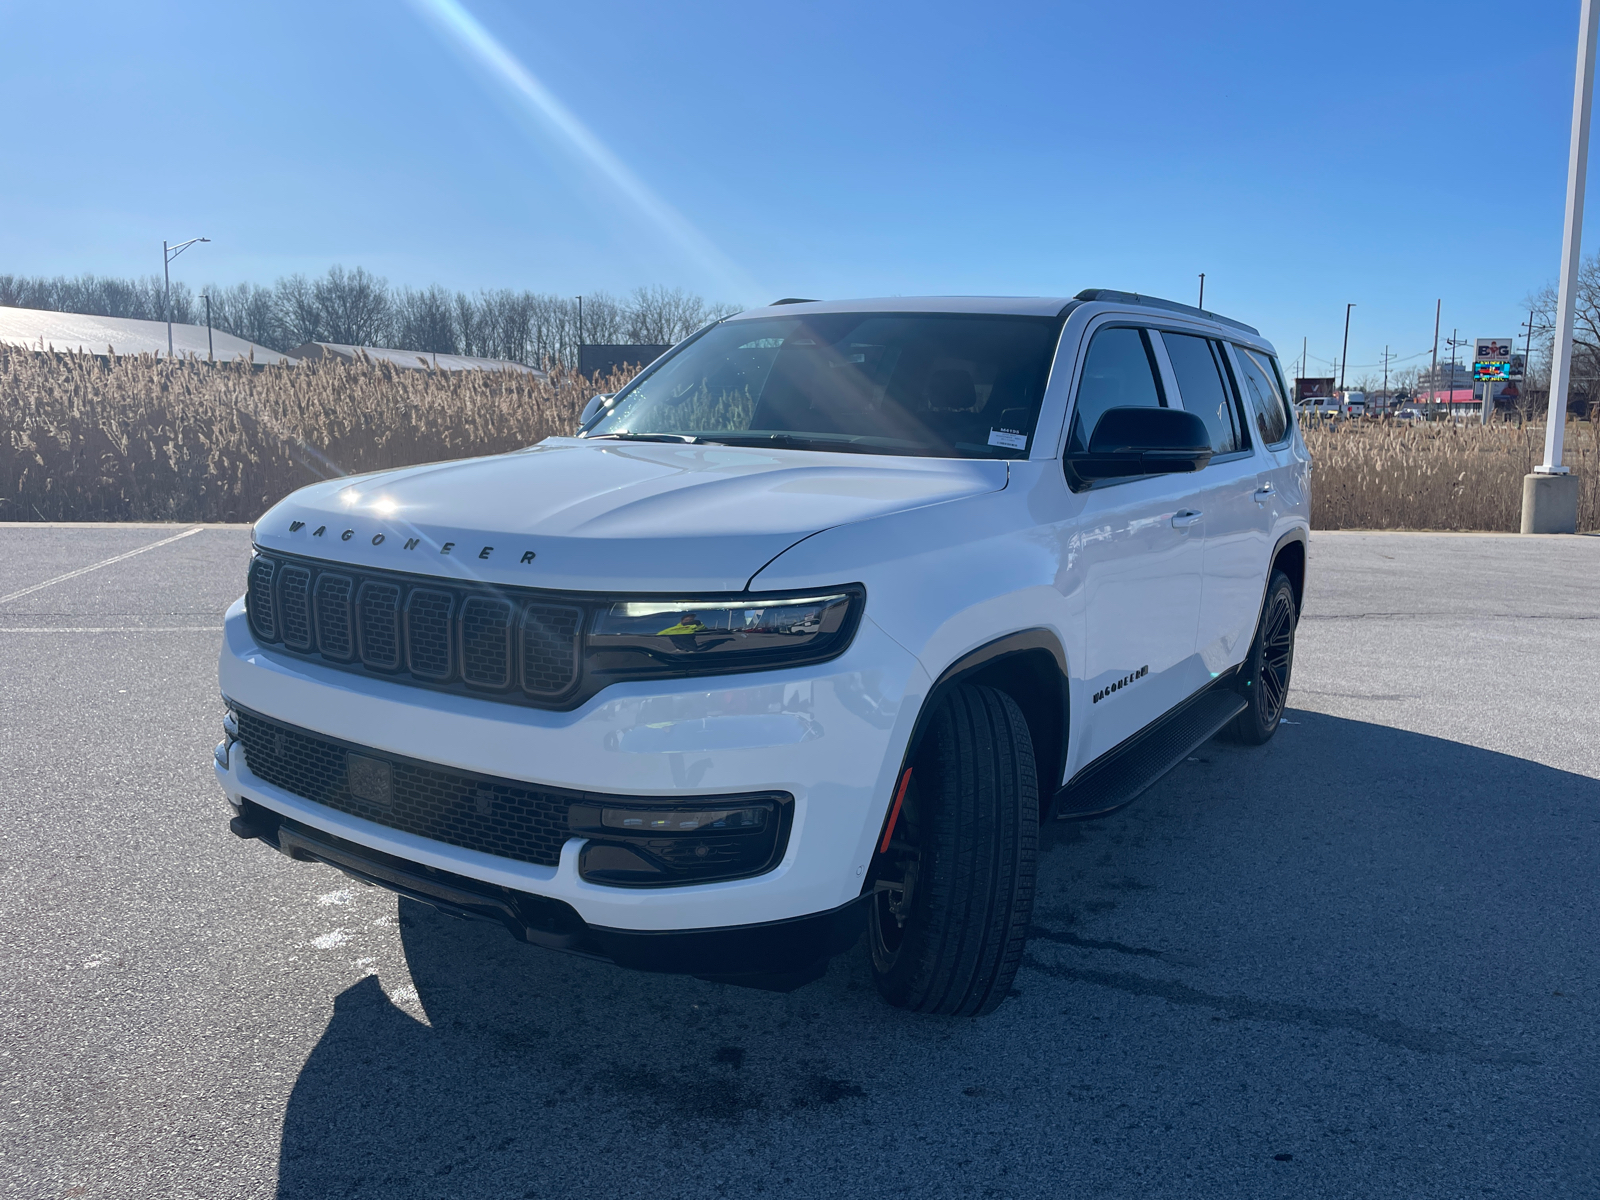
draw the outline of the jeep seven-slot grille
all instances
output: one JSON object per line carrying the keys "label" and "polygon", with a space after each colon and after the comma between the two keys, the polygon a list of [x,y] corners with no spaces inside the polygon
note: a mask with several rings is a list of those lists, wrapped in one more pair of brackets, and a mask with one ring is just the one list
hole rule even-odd
{"label": "jeep seven-slot grille", "polygon": [[255,777],[309,801],[401,831],[472,850],[546,866],[557,866],[562,846],[569,836],[568,813],[570,799],[515,781],[462,774],[365,749],[350,748],[310,732],[241,710],[237,719],[247,767]]}
{"label": "jeep seven-slot grille", "polygon": [[425,577],[390,573],[368,577],[343,569],[320,569],[313,563],[258,553],[248,574],[247,607],[253,632],[260,641],[296,653],[426,686],[466,690],[489,698],[552,706],[571,694],[578,680],[583,609]]}

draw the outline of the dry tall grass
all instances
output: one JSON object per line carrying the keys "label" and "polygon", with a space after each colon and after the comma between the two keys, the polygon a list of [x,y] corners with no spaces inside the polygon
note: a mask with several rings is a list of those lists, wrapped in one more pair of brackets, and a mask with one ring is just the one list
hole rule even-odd
{"label": "dry tall grass", "polygon": [[[0,351],[0,520],[246,521],[301,485],[331,476],[506,451],[575,430],[579,413],[596,386],[559,367],[546,380],[527,373],[402,371],[385,364],[322,363],[254,370],[247,366],[131,359],[107,361],[87,355]],[[604,386],[608,391],[625,381],[618,376]]]}
{"label": "dry tall grass", "polygon": [[[505,451],[575,430],[580,409],[596,387],[559,368],[546,380],[529,374],[398,370],[386,364],[311,363],[256,371],[246,366],[34,353],[0,348],[0,520],[250,521],[297,486],[336,475]],[[1313,525],[1318,528],[1513,530],[1519,529],[1522,477],[1541,459],[1543,428],[1436,424],[1408,426],[1361,421],[1305,429],[1313,458]],[[1583,477],[1579,528],[1600,529],[1600,438],[1593,423],[1571,423],[1565,460]],[[627,379],[619,374],[601,388],[612,391]]]}
{"label": "dry tall grass", "polygon": [[[1523,480],[1543,456],[1544,427],[1437,423],[1411,425],[1361,419],[1332,426],[1307,420],[1302,426],[1312,459],[1313,529],[1406,529],[1519,531]],[[1579,530],[1600,529],[1600,430],[1592,422],[1567,422],[1564,460],[1580,477]]]}

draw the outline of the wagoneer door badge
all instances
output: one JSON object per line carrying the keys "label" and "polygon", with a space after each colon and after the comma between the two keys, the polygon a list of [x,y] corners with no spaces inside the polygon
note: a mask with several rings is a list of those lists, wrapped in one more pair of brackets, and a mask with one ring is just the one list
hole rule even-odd
{"label": "wagoneer door badge", "polygon": [[1095,693],[1092,702],[1097,703],[1102,699],[1139,679],[1143,678],[1148,672],[1148,664],[1127,675]]}
{"label": "wagoneer door badge", "polygon": [[[458,546],[457,541],[445,541],[439,545],[438,554],[451,556]],[[399,543],[405,551],[415,551],[421,543],[421,538],[412,536]],[[496,546],[484,545],[476,553],[477,559],[488,560],[496,552]],[[370,536],[370,544],[375,547],[382,546],[389,541],[387,533],[379,532]],[[518,563],[524,565],[532,563],[537,556],[534,550],[526,550],[521,553]],[[305,528],[305,521],[295,520],[289,523],[289,533],[294,534]],[[338,533],[340,541],[351,541],[355,536],[354,529],[346,528]],[[328,532],[328,526],[320,525],[308,535],[314,538],[324,537]]]}

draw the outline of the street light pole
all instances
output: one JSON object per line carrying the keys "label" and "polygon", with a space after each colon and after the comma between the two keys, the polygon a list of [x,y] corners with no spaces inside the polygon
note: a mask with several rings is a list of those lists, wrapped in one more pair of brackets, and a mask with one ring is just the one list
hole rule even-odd
{"label": "street light pole", "polygon": [[1344,337],[1340,362],[1339,391],[1343,394],[1345,383],[1345,369],[1348,350],[1348,336],[1351,310],[1355,307],[1355,303],[1348,303],[1344,331]]}
{"label": "street light pole", "polygon": [[1596,41],[1600,10],[1593,0],[1582,0],[1576,71],[1563,242],[1563,258],[1559,285],[1552,369],[1547,412],[1544,461],[1524,480],[1522,522],[1522,533],[1576,532],[1578,485],[1562,462],[1565,421],[1569,388],[1590,127],[1590,112],[1594,86]]}
{"label": "street light pole", "polygon": [[164,307],[168,330],[169,360],[174,356],[170,296],[170,262],[190,246],[200,242],[209,242],[210,238],[191,238],[190,240],[170,248],[167,242],[163,240],[164,268]]}

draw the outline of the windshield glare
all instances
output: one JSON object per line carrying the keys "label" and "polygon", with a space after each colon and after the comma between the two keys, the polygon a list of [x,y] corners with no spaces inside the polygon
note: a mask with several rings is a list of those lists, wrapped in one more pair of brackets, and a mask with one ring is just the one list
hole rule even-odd
{"label": "windshield glare", "polygon": [[926,314],[827,314],[722,322],[629,385],[584,436],[679,436],[727,444],[945,457],[1026,458],[1061,324],[1055,317]]}

